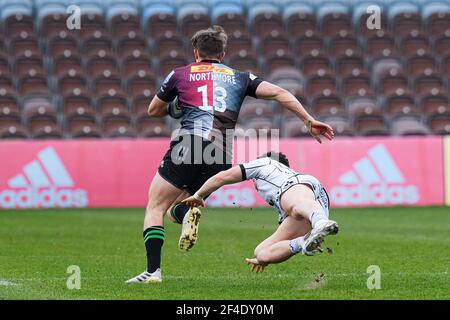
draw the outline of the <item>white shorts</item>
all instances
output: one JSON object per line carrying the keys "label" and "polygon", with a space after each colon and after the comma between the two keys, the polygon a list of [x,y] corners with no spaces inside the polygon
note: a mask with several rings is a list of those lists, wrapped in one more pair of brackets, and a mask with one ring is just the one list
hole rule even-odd
{"label": "white shorts", "polygon": [[280,208],[279,213],[279,224],[288,216],[284,211],[285,210],[281,210],[281,196],[288,190],[292,187],[296,185],[301,184],[306,185],[310,187],[314,193],[316,201],[318,201],[324,210],[324,213],[329,217],[329,198],[327,193],[325,189],[318,179],[310,175],[305,175],[299,174],[294,176],[287,180],[282,184],[280,188],[279,195],[276,200],[276,207]]}

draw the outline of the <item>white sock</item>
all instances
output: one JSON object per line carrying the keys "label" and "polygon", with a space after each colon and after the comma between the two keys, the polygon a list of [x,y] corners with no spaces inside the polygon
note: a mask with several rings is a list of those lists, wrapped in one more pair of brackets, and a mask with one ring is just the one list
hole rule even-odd
{"label": "white sock", "polygon": [[328,220],[328,218],[324,212],[323,211],[321,212],[313,212],[310,217],[310,220],[312,228],[314,229],[317,223],[318,222],[322,220]]}
{"label": "white sock", "polygon": [[295,254],[299,253],[303,250],[302,249],[300,246],[300,241],[301,243],[304,239],[304,237],[302,236],[295,239],[291,240],[290,239],[289,245],[290,251]]}

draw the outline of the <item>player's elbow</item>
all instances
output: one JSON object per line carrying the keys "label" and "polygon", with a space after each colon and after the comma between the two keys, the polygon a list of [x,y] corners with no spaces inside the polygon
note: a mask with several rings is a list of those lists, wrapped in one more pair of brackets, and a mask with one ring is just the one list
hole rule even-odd
{"label": "player's elbow", "polygon": [[156,117],[158,115],[158,111],[155,107],[154,105],[150,104],[148,108],[147,113],[150,117]]}
{"label": "player's elbow", "polygon": [[219,174],[214,177],[214,183],[218,186],[222,186],[226,184],[227,184],[227,180],[224,174]]}
{"label": "player's elbow", "polygon": [[280,102],[284,101],[286,96],[291,94],[285,89],[277,86],[274,90],[274,99]]}
{"label": "player's elbow", "polygon": [[256,259],[262,264],[266,264],[270,263],[270,252],[269,254],[268,250],[260,250],[255,256]]}

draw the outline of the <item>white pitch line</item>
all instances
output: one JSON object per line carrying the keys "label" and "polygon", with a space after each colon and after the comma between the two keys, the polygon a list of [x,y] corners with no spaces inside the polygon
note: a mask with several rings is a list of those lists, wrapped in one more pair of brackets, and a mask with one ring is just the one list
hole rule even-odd
{"label": "white pitch line", "polygon": [[16,286],[17,284],[10,281],[4,279],[0,279],[0,286]]}

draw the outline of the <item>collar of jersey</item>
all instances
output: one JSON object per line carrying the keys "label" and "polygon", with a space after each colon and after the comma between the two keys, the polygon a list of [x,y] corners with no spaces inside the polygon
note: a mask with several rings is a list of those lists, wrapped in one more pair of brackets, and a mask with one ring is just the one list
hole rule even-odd
{"label": "collar of jersey", "polygon": [[220,61],[216,60],[206,59],[204,59],[199,62],[201,63],[205,62],[208,63],[220,63]]}

